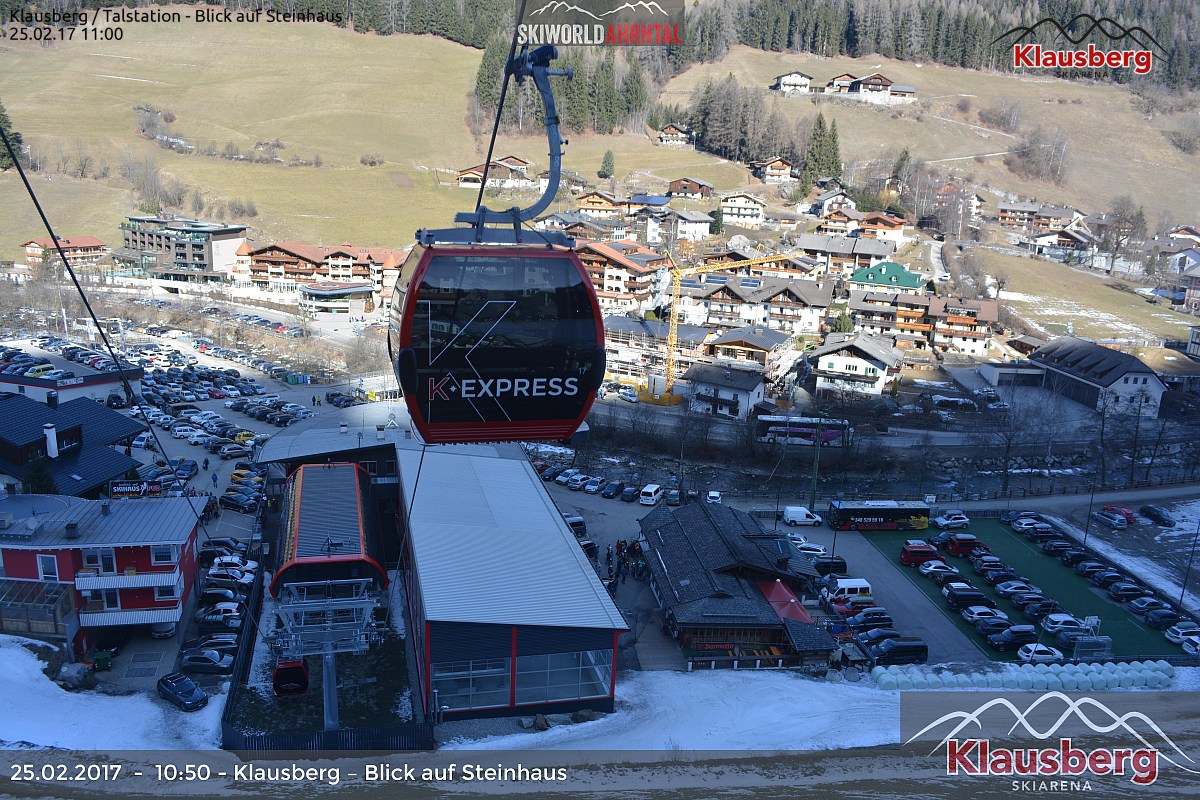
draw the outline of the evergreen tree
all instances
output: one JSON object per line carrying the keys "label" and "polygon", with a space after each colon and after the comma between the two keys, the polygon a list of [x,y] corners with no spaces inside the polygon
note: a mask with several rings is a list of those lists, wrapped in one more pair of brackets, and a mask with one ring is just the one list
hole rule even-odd
{"label": "evergreen tree", "polygon": [[38,457],[29,462],[26,473],[25,486],[27,494],[58,494],[58,489],[44,458]]}
{"label": "evergreen tree", "polygon": [[825,152],[825,167],[827,176],[841,178],[843,170],[843,165],[840,153],[840,145],[836,120],[834,120],[830,127]]}
{"label": "evergreen tree", "polygon": [[601,166],[598,172],[598,177],[607,179],[615,177],[615,156],[611,149],[606,151],[603,157]]}
{"label": "evergreen tree", "polygon": [[[23,140],[21,134],[13,130],[11,121],[7,114],[2,102],[0,102],[0,127],[6,135],[14,151],[20,156]],[[0,170],[6,170],[14,164],[8,152],[7,148],[0,143]]]}
{"label": "evergreen tree", "polygon": [[849,333],[854,331],[854,322],[848,313],[842,312],[835,320],[833,327],[833,331],[839,333]]}
{"label": "evergreen tree", "polygon": [[621,92],[625,112],[627,117],[632,118],[638,117],[646,111],[649,97],[645,74],[640,61],[635,58],[631,58],[629,64],[629,70],[625,77]]}
{"label": "evergreen tree", "polygon": [[818,112],[816,120],[810,132],[807,145],[805,149],[805,167],[802,174],[802,184],[801,191],[806,192],[820,178],[828,176],[823,171],[828,160],[827,152],[829,141],[829,134],[823,114]]}
{"label": "evergreen tree", "polygon": [[717,235],[721,234],[723,231],[723,215],[720,207],[719,207],[709,215],[712,219],[709,230],[710,234]]}

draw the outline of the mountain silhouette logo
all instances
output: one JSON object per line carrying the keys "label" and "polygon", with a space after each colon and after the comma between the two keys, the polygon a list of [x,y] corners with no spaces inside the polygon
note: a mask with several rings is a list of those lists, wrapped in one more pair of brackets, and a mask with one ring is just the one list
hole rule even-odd
{"label": "mountain silhouette logo", "polygon": [[634,2],[627,2],[597,14],[590,10],[564,0],[551,0],[540,7],[528,13],[529,18],[542,13],[567,12],[577,12],[588,16],[597,21],[601,21],[606,17],[625,11],[644,10],[652,15],[657,14],[669,16],[668,12],[654,0],[638,0]]}
{"label": "mountain silhouette logo", "polygon": [[[1096,18],[1088,13],[1082,13],[1075,16],[1064,26],[1053,19],[1047,18],[1038,21],[1030,26],[1017,26],[997,37],[991,42],[994,45],[1015,34],[1020,34],[1012,43],[1019,44],[1046,26],[1056,29],[1061,36],[1076,46],[1085,40],[1097,30],[1111,41],[1118,42],[1129,40],[1146,50],[1153,46],[1163,56],[1167,55],[1165,51],[1153,36],[1140,26],[1126,28],[1120,23],[1108,17]],[[1091,23],[1077,35],[1073,36],[1071,32],[1082,27],[1084,23]]]}
{"label": "mountain silhouette logo", "polygon": [[[1200,765],[1177,745],[1165,731],[1147,715],[1137,710],[1119,714],[1100,701],[1088,696],[1073,699],[1062,692],[1051,691],[1040,695],[1023,711],[1006,697],[997,697],[985,702],[972,711],[953,711],[938,717],[908,739],[907,745],[946,724],[948,731],[930,752],[931,755],[947,745],[965,730],[982,730],[981,715],[994,708],[1003,708],[1012,714],[1014,722],[1008,730],[1010,734],[1019,728],[1032,737],[1044,741],[1053,738],[1068,721],[1075,719],[1097,734],[1126,733],[1176,767],[1188,773],[1200,775]],[[1039,729],[1029,720],[1030,714],[1045,707],[1057,702],[1064,704],[1063,710],[1045,730]]]}

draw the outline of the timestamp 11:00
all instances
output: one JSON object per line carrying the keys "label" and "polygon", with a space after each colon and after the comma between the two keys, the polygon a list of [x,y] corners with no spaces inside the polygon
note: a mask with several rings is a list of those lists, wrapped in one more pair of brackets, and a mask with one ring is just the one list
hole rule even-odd
{"label": "timestamp 11:00", "polygon": [[125,32],[121,26],[69,26],[65,27],[45,26],[9,26],[3,29],[5,39],[12,41],[71,41],[77,39],[81,41],[121,41]]}

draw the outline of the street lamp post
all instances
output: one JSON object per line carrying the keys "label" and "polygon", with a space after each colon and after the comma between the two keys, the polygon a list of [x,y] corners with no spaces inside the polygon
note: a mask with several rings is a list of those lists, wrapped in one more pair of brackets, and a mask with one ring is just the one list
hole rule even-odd
{"label": "street lamp post", "polygon": [[1090,497],[1086,520],[1085,521],[1085,533],[1082,544],[1085,548],[1090,529],[1090,525],[1092,518],[1093,507],[1096,487],[1094,481],[1092,481],[1090,489]]}

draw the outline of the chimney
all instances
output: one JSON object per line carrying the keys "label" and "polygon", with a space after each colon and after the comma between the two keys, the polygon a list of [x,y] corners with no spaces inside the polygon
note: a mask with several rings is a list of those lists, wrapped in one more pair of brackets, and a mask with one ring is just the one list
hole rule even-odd
{"label": "chimney", "polygon": [[107,516],[111,513],[110,504],[109,500],[106,499],[101,501],[100,509],[103,516]]}
{"label": "chimney", "polygon": [[78,522],[69,522],[65,524],[64,533],[65,538],[70,539],[77,539],[80,535],[79,526]]}
{"label": "chimney", "polygon": [[57,458],[59,454],[55,425],[52,423],[45,423],[43,428],[46,444],[45,449],[47,457],[52,458]]}
{"label": "chimney", "polygon": [[46,394],[46,405],[53,410],[58,408],[58,392],[50,389]]}

